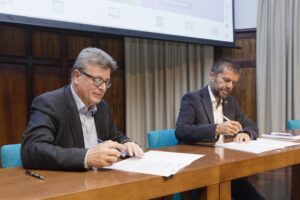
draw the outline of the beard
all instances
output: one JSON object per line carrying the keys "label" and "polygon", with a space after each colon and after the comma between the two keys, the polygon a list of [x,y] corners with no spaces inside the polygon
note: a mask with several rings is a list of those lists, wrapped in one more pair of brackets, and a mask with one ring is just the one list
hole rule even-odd
{"label": "beard", "polygon": [[225,87],[226,88],[218,88],[212,87],[211,89],[213,94],[216,98],[220,98],[223,99],[227,97],[229,95],[230,91],[230,90]]}
{"label": "beard", "polygon": [[230,92],[229,90],[225,89],[221,90],[218,91],[219,97],[223,99],[227,97]]}

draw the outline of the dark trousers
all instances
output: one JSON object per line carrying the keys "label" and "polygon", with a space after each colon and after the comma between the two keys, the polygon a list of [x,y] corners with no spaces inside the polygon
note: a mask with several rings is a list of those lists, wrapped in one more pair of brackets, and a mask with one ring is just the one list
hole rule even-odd
{"label": "dark trousers", "polygon": [[264,197],[262,197],[249,181],[245,178],[239,178],[241,179],[236,179],[232,181],[231,182],[231,187],[232,199],[237,200],[264,200]]}

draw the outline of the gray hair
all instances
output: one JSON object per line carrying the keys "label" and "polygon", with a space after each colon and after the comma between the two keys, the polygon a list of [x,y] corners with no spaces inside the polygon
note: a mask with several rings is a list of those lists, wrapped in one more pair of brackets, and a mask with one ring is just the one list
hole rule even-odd
{"label": "gray hair", "polygon": [[71,77],[73,77],[73,73],[75,69],[79,70],[80,71],[84,69],[85,69],[86,65],[90,65],[88,64],[95,65],[99,65],[99,67],[107,69],[116,70],[118,67],[115,60],[108,54],[102,50],[98,48],[89,47],[82,50],[81,51],[76,59],[72,69],[72,72]]}
{"label": "gray hair", "polygon": [[221,58],[212,65],[211,72],[213,72],[215,74],[221,73],[223,72],[225,67],[226,67],[235,72],[236,73],[240,74],[240,67],[238,63],[232,59],[228,58]]}

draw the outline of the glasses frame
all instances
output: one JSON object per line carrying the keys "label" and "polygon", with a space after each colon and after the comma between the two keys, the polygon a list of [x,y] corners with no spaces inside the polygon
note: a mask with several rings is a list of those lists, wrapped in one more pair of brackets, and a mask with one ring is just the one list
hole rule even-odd
{"label": "glasses frame", "polygon": [[83,71],[79,70],[78,70],[80,73],[86,76],[92,80],[95,87],[101,87],[103,84],[104,83],[106,87],[106,88],[110,88],[112,85],[112,84],[111,80],[103,80],[103,79],[99,77],[95,77]]}

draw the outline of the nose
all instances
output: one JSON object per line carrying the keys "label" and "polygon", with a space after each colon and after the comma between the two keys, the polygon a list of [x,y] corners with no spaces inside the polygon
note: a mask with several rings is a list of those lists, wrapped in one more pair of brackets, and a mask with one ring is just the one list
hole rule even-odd
{"label": "nose", "polygon": [[103,83],[99,85],[98,88],[103,90],[107,90],[106,84],[104,83]]}

